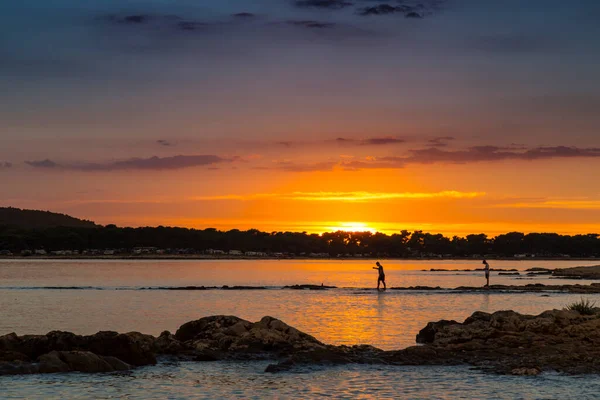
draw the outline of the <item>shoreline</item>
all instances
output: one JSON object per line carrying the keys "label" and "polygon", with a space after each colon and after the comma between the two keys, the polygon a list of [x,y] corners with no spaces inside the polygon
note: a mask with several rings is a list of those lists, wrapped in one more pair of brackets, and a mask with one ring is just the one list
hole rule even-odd
{"label": "shoreline", "polygon": [[476,311],[461,323],[453,320],[441,320],[429,323],[416,334],[416,345],[396,350],[384,350],[365,344],[351,346],[326,344],[278,319],[266,316],[256,323],[234,316],[214,315],[183,323],[175,333],[164,331],[157,337],[137,332],[121,333],[109,331],[101,331],[92,335],[80,335],[63,331],[53,331],[43,335],[18,335],[14,332],[0,336],[0,375],[16,375],[75,372],[91,373],[125,371],[144,366],[157,365],[163,358],[166,362],[191,361],[197,362],[226,361],[234,362],[271,361],[263,372],[272,373],[284,372],[307,366],[326,366],[354,364],[436,366],[467,365],[484,372],[508,375],[534,375],[552,371],[575,375],[600,373],[600,365],[596,361],[600,354],[598,330],[600,323],[600,310],[584,303],[569,305],[570,310],[549,310],[537,315],[520,314],[511,310],[491,313]]}

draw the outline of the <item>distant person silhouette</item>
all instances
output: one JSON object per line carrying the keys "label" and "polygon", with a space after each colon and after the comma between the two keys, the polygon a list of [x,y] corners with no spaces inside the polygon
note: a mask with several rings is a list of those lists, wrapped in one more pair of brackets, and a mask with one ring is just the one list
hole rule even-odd
{"label": "distant person silhouette", "polygon": [[489,265],[485,259],[481,262],[486,266],[484,267],[485,277],[487,282],[485,286],[483,287],[489,287],[489,277],[490,269]]}
{"label": "distant person silhouette", "polygon": [[383,267],[379,262],[376,262],[377,267],[373,267],[373,269],[377,269],[379,273],[377,283],[377,289],[379,292],[380,288],[380,283],[383,283],[384,289],[382,290],[386,290],[385,275]]}

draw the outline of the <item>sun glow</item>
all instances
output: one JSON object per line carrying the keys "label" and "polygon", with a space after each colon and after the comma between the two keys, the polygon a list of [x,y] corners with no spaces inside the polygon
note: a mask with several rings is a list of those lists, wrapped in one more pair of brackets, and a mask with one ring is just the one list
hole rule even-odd
{"label": "sun glow", "polygon": [[335,226],[330,226],[326,227],[326,231],[331,232],[339,231],[352,232],[367,232],[376,233],[377,231],[375,228],[371,227],[365,223],[357,222],[342,222]]}

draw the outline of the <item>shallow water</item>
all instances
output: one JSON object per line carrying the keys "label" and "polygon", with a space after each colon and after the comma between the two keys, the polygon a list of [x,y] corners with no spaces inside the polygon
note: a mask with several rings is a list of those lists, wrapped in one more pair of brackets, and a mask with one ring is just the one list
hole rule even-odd
{"label": "shallow water", "polygon": [[[0,261],[0,333],[36,334],[58,329],[89,335],[100,330],[137,331],[157,335],[164,330],[175,331],[182,323],[208,315],[229,314],[255,321],[266,315],[277,317],[327,343],[338,344],[369,344],[385,349],[396,349],[414,345],[416,333],[430,321],[445,319],[463,320],[473,312],[512,309],[523,313],[536,314],[580,299],[580,295],[556,293],[455,293],[440,291],[388,291],[382,294],[372,289],[378,276],[369,261],[39,261]],[[87,375],[77,374],[0,378],[2,397],[51,398],[98,397],[156,398],[217,397],[254,397],[307,398],[329,394],[342,398],[380,398],[391,397],[418,398],[564,398],[573,397],[584,398],[600,389],[597,377],[582,379],[571,377],[515,378],[484,375],[464,368],[390,368],[359,366],[331,368],[278,375],[264,374],[261,363],[239,364],[182,364],[145,368],[126,375]],[[418,285],[452,287],[483,284],[482,272],[427,272],[431,268],[462,269],[480,267],[480,260],[443,262],[385,261],[386,275],[389,286],[411,286]],[[268,290],[218,290],[196,291],[139,290],[144,287],[175,286],[219,286],[226,285],[266,285]],[[563,267],[595,263],[569,262],[494,261],[492,268]],[[547,275],[521,280],[492,273],[492,283],[515,284],[542,283],[590,283],[585,281],[550,280]],[[326,291],[284,290],[280,286],[297,283],[336,285],[341,288]],[[80,289],[43,289],[39,287],[76,287]],[[591,300],[600,302],[600,295],[588,295]]]}
{"label": "shallow water", "polygon": [[28,376],[13,378],[0,378],[3,399],[85,399],[89,398],[102,399],[126,398],[131,399],[176,399],[199,398],[206,399],[229,398],[252,399],[272,398],[291,399],[309,399],[320,397],[343,399],[570,399],[595,399],[600,391],[600,377],[568,377],[555,374],[546,374],[536,377],[522,377],[500,376],[473,371],[466,367],[431,367],[351,366],[310,368],[299,371],[274,375],[262,372],[268,363],[264,362],[238,363],[217,362],[213,363],[181,363],[142,368],[125,374],[63,374]]}

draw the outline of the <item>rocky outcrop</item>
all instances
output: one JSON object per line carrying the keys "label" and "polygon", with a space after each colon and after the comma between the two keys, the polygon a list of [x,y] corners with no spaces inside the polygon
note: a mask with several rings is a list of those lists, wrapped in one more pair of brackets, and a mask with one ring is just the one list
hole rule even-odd
{"label": "rocky outcrop", "polygon": [[589,285],[550,285],[538,284],[516,285],[491,285],[488,287],[480,286],[482,287],[468,287],[464,286],[455,288],[450,291],[457,292],[525,292],[529,293],[552,292],[583,294],[591,294],[600,293],[600,284],[596,283]]}
{"label": "rocky outcrop", "polygon": [[210,359],[253,358],[251,359],[269,358],[300,351],[323,348],[325,345],[313,337],[294,328],[277,319],[270,317],[263,317],[259,322],[253,323],[234,316],[213,316],[186,323],[177,330],[175,338],[194,350],[200,357]]}
{"label": "rocky outcrop", "polygon": [[322,285],[306,284],[295,284],[297,285],[284,286],[283,289],[304,290],[321,290],[334,289],[338,287],[334,286],[328,286],[321,284]]}
{"label": "rocky outcrop", "polygon": [[156,364],[156,351],[162,342],[149,335],[133,332],[125,334],[120,334],[116,332],[99,332],[93,335],[87,336],[76,335],[69,332],[53,331],[45,335],[31,335],[17,336],[14,332],[0,337],[0,375],[10,373],[65,372],[71,371],[90,372],[107,372],[128,369],[133,366]]}
{"label": "rocky outcrop", "polygon": [[106,356],[100,356],[88,351],[54,351],[40,356],[34,363],[26,360],[12,360],[12,362],[0,362],[0,375],[30,374],[37,373],[46,373],[71,372],[76,371],[89,373],[106,372],[123,371],[131,369],[130,365],[114,357]]}
{"label": "rocky outcrop", "polygon": [[576,311],[556,310],[548,311],[536,316],[522,315],[513,311],[500,311],[492,314],[476,312],[462,323],[443,321],[428,324],[417,336],[417,342],[423,343],[445,359],[449,359],[487,368],[499,373],[528,374],[538,371],[552,370],[569,373],[600,373],[600,308],[592,315],[582,315]]}
{"label": "rocky outcrop", "polygon": [[593,315],[582,315],[575,311],[552,310],[536,316],[522,315],[512,311],[502,311],[491,314],[476,312],[462,323],[444,320],[427,324],[417,335],[417,342],[424,344],[397,351],[385,351],[373,348],[330,346],[313,351],[295,353],[282,362],[269,366],[266,371],[275,372],[285,371],[302,364],[358,363],[402,365],[453,365],[468,364],[496,373],[519,375],[534,375],[550,370],[573,374],[589,373],[600,374],[600,309]]}
{"label": "rocky outcrop", "polygon": [[552,271],[552,275],[558,277],[570,278],[587,279],[600,279],[600,265],[595,266],[579,267],[555,269]]}
{"label": "rocky outcrop", "polygon": [[443,320],[429,323],[416,335],[416,342],[422,344],[397,351],[385,351],[368,345],[352,346],[339,346],[327,345],[275,318],[265,317],[255,323],[233,316],[212,316],[189,322],[181,326],[174,335],[165,330],[158,338],[135,332],[124,334],[113,332],[99,332],[95,335],[81,336],[66,332],[54,331],[47,334],[18,336],[13,333],[0,337],[0,375],[80,371],[89,373],[119,371],[156,362],[156,357],[168,356],[176,359],[202,361],[229,360],[272,360],[277,361],[267,367],[267,372],[279,372],[288,370],[300,365],[332,365],[353,363],[399,365],[452,365],[467,364],[492,372],[517,375],[534,375],[550,370],[573,374],[600,373],[600,309],[594,309],[586,316],[576,311],[556,310],[548,311],[536,316],[524,315],[511,311],[501,311],[493,313],[475,312],[463,322]]}

